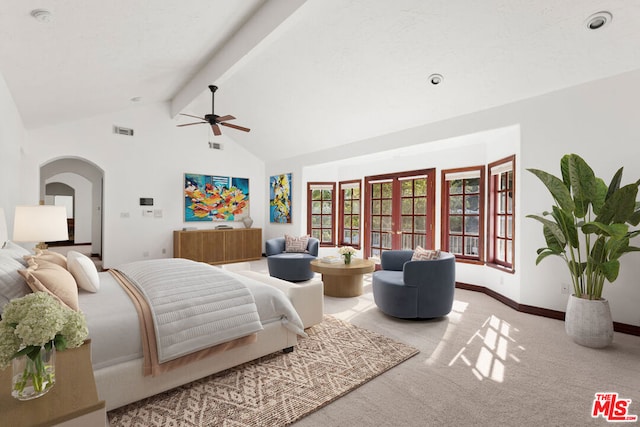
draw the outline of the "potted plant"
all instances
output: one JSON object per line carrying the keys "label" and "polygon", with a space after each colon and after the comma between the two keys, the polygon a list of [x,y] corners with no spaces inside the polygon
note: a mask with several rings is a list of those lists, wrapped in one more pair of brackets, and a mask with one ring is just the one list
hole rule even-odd
{"label": "potted plant", "polygon": [[[601,178],[596,177],[591,167],[577,154],[568,154],[563,156],[560,163],[562,179],[538,169],[527,169],[542,181],[555,201],[550,212],[544,211],[542,215],[526,215],[543,223],[543,230],[546,246],[537,250],[536,265],[550,255],[559,256],[566,262],[571,278],[574,293],[569,298],[565,319],[565,330],[577,343],[591,347],[604,347],[610,344],[613,338],[613,325],[608,301],[601,297],[605,280],[611,283],[617,279],[620,266],[619,258],[627,252],[640,251],[640,247],[630,246],[630,239],[640,234],[640,230],[631,230],[629,226],[637,226],[640,221],[640,206],[636,200],[640,180],[628,185],[621,186],[623,167],[616,172],[608,186]],[[592,315],[594,319],[588,320],[587,315]]]}

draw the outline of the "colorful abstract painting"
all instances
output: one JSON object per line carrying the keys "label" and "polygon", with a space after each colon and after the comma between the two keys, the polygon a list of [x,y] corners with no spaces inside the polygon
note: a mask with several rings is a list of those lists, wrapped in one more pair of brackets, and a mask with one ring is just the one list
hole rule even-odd
{"label": "colorful abstract painting", "polygon": [[291,223],[291,187],[292,173],[277,175],[270,177],[270,223]]}
{"label": "colorful abstract painting", "polygon": [[186,173],[184,180],[185,222],[198,221],[240,221],[244,218],[249,216],[249,178],[240,178],[191,174]]}

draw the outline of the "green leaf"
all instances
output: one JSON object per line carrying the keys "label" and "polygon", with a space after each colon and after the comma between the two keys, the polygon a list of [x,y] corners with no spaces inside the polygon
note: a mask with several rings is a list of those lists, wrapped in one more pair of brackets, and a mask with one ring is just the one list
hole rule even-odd
{"label": "green leaf", "polygon": [[568,187],[563,182],[563,181],[553,175],[541,170],[535,169],[526,169],[530,172],[537,176],[547,188],[558,205],[562,209],[571,212],[575,210],[575,206]]}
{"label": "green leaf", "polygon": [[548,245],[551,246],[557,246],[564,247],[566,244],[566,240],[561,228],[554,222],[545,218],[541,217],[537,215],[527,215],[528,218],[536,219],[543,224],[543,232]]}
{"label": "green leaf", "polygon": [[596,221],[606,224],[617,223],[625,223],[634,215],[638,188],[636,184],[629,184],[617,190],[607,199],[598,216],[597,215]]}
{"label": "green leaf", "polygon": [[621,167],[614,175],[608,187],[608,190],[606,195],[606,199],[607,199],[620,188],[621,181],[622,179],[623,167]]}
{"label": "green leaf", "polygon": [[559,227],[564,237],[565,241],[569,243],[571,247],[578,248],[579,244],[578,233],[576,226],[574,223],[574,219],[573,215],[569,212],[560,209],[555,206],[554,205],[552,215]]}
{"label": "green leaf", "polygon": [[605,277],[609,282],[613,282],[618,278],[620,264],[618,260],[611,260],[600,265],[599,268]]}
{"label": "green leaf", "polygon": [[570,154],[568,160],[568,175],[570,184],[570,188],[575,205],[574,215],[579,218],[584,218],[589,211],[589,207],[593,196],[596,192],[596,181],[594,172],[582,158],[575,154]]}
{"label": "green leaf", "polygon": [[544,259],[549,256],[554,255],[560,256],[562,254],[562,250],[561,252],[557,252],[548,248],[542,248],[539,250],[539,254],[536,259],[536,265],[537,265]]}
{"label": "green leaf", "polygon": [[592,206],[594,214],[598,215],[607,198],[607,193],[608,189],[604,181],[600,178],[596,178],[596,191],[592,197]]}

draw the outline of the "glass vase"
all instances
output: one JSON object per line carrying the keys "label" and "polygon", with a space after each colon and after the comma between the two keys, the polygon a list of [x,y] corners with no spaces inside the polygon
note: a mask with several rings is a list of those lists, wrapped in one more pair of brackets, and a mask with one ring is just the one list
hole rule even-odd
{"label": "glass vase", "polygon": [[352,258],[351,254],[344,254],[344,263],[346,264],[350,264],[351,262],[351,256]]}
{"label": "glass vase", "polygon": [[49,350],[42,347],[36,352],[32,352],[28,355],[22,355],[12,359],[12,396],[19,400],[30,400],[41,396],[45,394],[52,388],[55,383],[55,348],[53,347]]}

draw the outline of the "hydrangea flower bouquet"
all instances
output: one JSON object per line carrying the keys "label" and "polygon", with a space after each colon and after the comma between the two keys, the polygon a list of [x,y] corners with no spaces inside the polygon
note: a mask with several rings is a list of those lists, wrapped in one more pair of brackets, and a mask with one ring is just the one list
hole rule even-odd
{"label": "hydrangea flower bouquet", "polygon": [[45,292],[37,292],[11,301],[5,306],[0,323],[0,369],[4,369],[13,362],[12,395],[18,399],[25,400],[39,396],[47,392],[55,383],[55,358],[49,355],[55,355],[55,350],[63,351],[67,348],[73,348],[81,346],[88,335],[88,331],[84,315],[61,305],[53,296]]}

